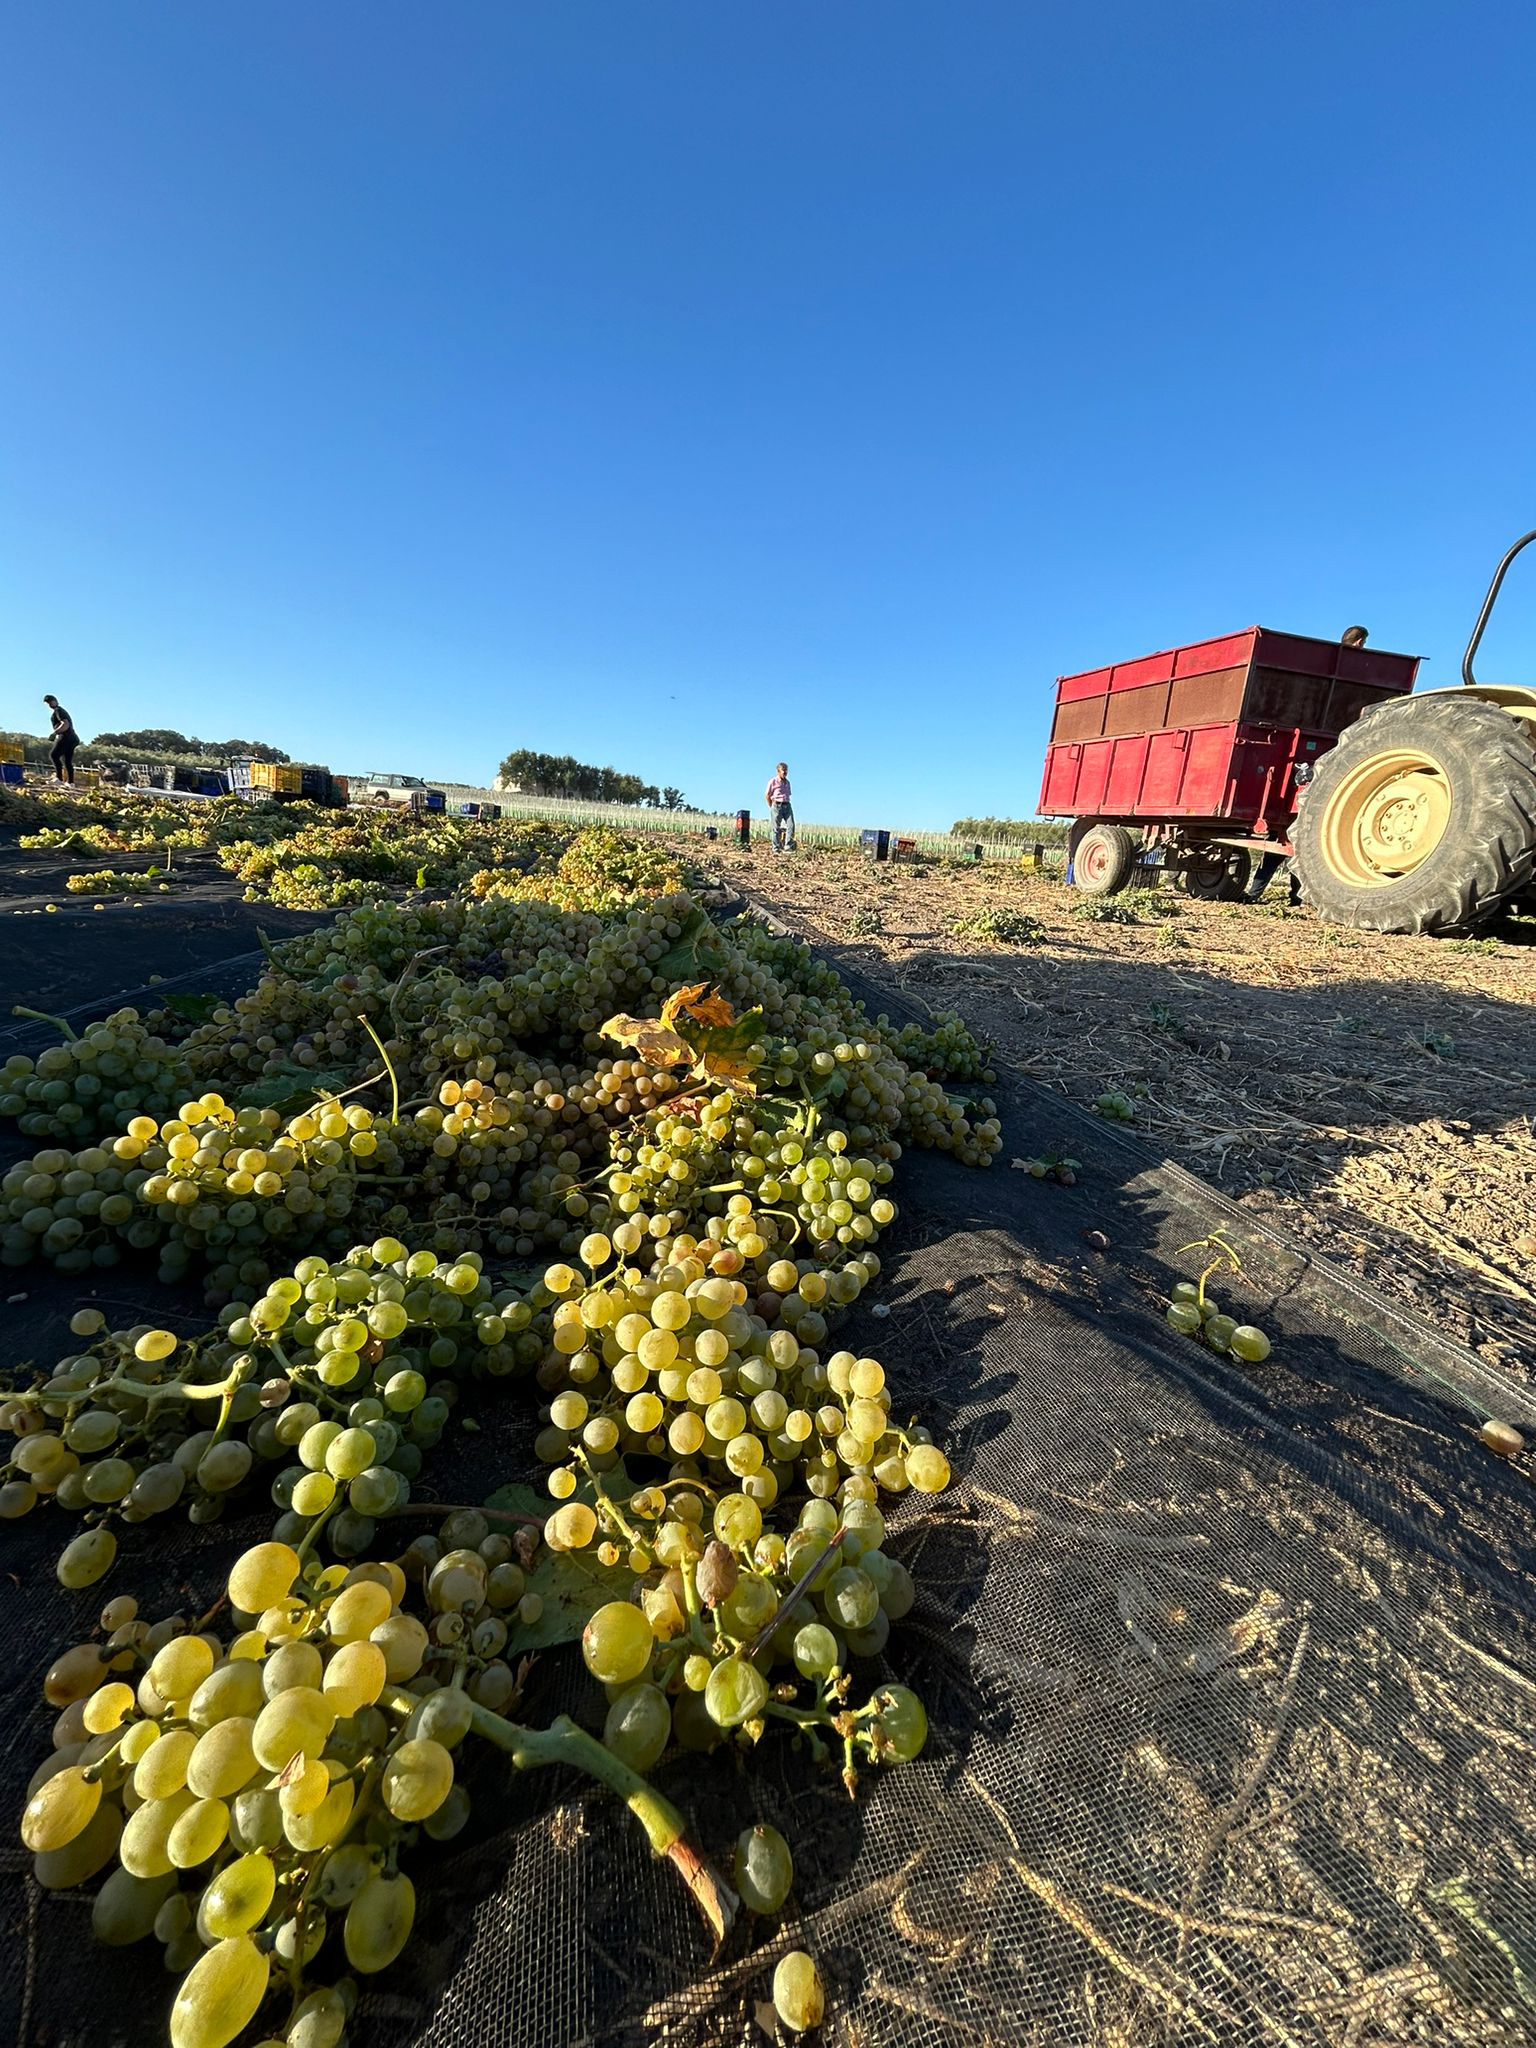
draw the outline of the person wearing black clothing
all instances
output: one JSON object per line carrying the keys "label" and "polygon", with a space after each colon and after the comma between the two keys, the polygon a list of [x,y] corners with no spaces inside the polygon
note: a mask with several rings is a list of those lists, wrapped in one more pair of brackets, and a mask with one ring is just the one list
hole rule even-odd
{"label": "person wearing black clothing", "polygon": [[59,705],[57,698],[50,694],[42,700],[51,708],[52,744],[50,751],[56,778],[59,782],[73,784],[74,779],[73,768],[74,755],[79,744],[78,737],[70,713]]}

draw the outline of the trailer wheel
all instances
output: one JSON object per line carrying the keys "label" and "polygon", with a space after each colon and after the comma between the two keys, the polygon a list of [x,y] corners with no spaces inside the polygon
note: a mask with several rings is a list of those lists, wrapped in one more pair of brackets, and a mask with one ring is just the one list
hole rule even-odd
{"label": "trailer wheel", "polygon": [[1529,885],[1536,870],[1536,750],[1522,722],[1497,705],[1467,694],[1395,699],[1364,714],[1319,762],[1292,831],[1304,899],[1331,921],[1384,932],[1447,935],[1468,932]]}
{"label": "trailer wheel", "polygon": [[1129,831],[1120,826],[1096,824],[1089,827],[1076,842],[1072,852],[1074,886],[1085,894],[1106,895],[1121,891],[1130,879],[1137,862],[1136,842]]}
{"label": "trailer wheel", "polygon": [[1252,868],[1250,856],[1241,849],[1210,848],[1185,862],[1180,870],[1180,881],[1185,893],[1196,900],[1240,901],[1245,898]]}

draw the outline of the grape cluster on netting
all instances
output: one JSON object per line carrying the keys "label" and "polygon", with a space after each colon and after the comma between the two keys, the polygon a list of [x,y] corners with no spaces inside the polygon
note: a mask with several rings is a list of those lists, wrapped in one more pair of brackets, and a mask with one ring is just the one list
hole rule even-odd
{"label": "grape cluster on netting", "polygon": [[179,1508],[196,1524],[216,1521],[250,1481],[264,1483],[279,1513],[278,1532],[298,1540],[323,1524],[328,1545],[342,1556],[359,1556],[374,1542],[378,1522],[405,1507],[425,1454],[437,1444],[466,1381],[504,1379],[536,1362],[543,1347],[529,1329],[533,1315],[515,1290],[495,1290],[473,1252],[449,1264],[385,1238],[333,1265],[311,1254],[251,1303],[230,1305],[212,1329],[186,1342],[167,1330],[140,1325],[108,1331],[99,1309],[81,1309],[71,1325],[83,1348],[0,1402],[0,1427],[12,1437],[0,1484],[0,1518],[17,1519],[47,1501],[83,1524],[59,1554],[61,1582],[78,1588],[99,1580],[116,1558],[119,1531]]}
{"label": "grape cluster on netting", "polygon": [[[44,1691],[59,1712],[52,1753],[32,1776],[20,1832],[44,1888],[70,1888],[111,1867],[92,1908],[97,1938],[116,1947],[155,1936],[179,1982],[170,2018],[173,2048],[223,2048],[270,2003],[272,2026],[292,2048],[335,2048],[357,1999],[357,1978],[384,1970],[402,1951],[414,1923],[415,1887],[402,1867],[419,1835],[446,1841],[461,1831],[471,1810],[456,1755],[472,1733],[524,1764],[586,1760],[596,1745],[569,1724],[543,1734],[517,1730],[486,1702],[510,1703],[515,1686],[504,1664],[460,1649],[467,1629],[484,1642],[506,1629],[496,1613],[470,1624],[467,1608],[505,1566],[471,1549],[446,1558],[430,1577],[431,1628],[403,1608],[408,1578],[393,1562],[319,1568],[278,1540],[245,1552],[227,1580],[234,1634],[189,1629],[180,1618],[148,1625],[130,1598],[114,1599],[101,1616],[106,1640],[78,1645],[53,1664]],[[321,1984],[310,1973],[334,1924],[346,1974]],[[672,1810],[648,1788],[638,1788],[664,1828]],[[602,1759],[603,1772],[629,1791],[623,1764]],[[488,1689],[484,1674],[499,1668],[505,1681]]]}
{"label": "grape cluster on netting", "polygon": [[78,1141],[121,1130],[133,1116],[167,1114],[185,1091],[177,1089],[172,1047],[132,1009],[121,1010],[91,1026],[85,1033],[36,1056],[11,1055],[0,1068],[0,1117],[14,1118],[24,1134],[37,1137],[67,1137]]}
{"label": "grape cluster on netting", "polygon": [[[984,1076],[976,1047],[946,1020],[918,1038],[866,1018],[826,968],[754,927],[706,939],[721,998],[764,1017],[763,1085],[734,1111],[724,1132],[714,1116],[695,1143],[686,1117],[656,1117],[681,1083],[662,1067],[603,1048],[603,1024],[617,1012],[656,1003],[696,956],[708,922],[689,897],[668,895],[607,918],[529,900],[355,911],[330,930],[291,943],[254,990],[172,1041],[128,1013],[31,1063],[13,1059],[0,1077],[34,1133],[101,1139],[72,1151],[52,1146],[0,1179],[0,1261],[19,1266],[40,1255],[73,1272],[114,1263],[124,1247],[160,1246],[165,1277],[205,1269],[215,1302],[262,1282],[270,1240],[321,1227],[315,1249],[340,1253],[360,1230],[430,1229],[425,1242],[513,1257],[573,1248],[585,1228],[651,1201],[697,1231],[725,1208],[721,1187],[736,1183],[765,1208],[781,1202],[813,1249],[868,1243],[888,1219],[883,1189],[903,1142],[951,1150],[967,1164],[988,1164],[1001,1140],[990,1102],[947,1092],[943,1064]],[[238,1158],[268,1149],[286,1166],[271,1164],[243,1187]],[[312,1105],[285,1119],[270,1102],[285,1086]],[[210,1090],[166,1118],[170,1103],[216,1079],[233,1104]],[[133,1084],[149,1089],[153,1106],[127,1116]],[[696,1173],[681,1152],[690,1145],[711,1163]],[[385,1114],[385,1067],[394,1089]]]}

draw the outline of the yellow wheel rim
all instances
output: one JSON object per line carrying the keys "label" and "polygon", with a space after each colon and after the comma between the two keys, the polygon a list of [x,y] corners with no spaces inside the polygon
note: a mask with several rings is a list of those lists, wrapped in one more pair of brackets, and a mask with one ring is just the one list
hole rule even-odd
{"label": "yellow wheel rim", "polygon": [[1452,797],[1451,784],[1442,766],[1431,757],[1409,748],[1377,753],[1352,771],[1333,795],[1322,823],[1321,841],[1324,858],[1334,875],[1356,887],[1384,887],[1412,873],[1438,848],[1448,826]]}

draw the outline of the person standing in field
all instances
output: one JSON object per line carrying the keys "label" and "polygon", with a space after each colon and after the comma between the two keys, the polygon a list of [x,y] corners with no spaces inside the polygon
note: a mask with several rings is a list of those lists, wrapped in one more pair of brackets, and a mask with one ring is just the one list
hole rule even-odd
{"label": "person standing in field", "polygon": [[794,851],[796,847],[796,828],[786,762],[779,762],[766,788],[765,795],[772,827],[773,852]]}
{"label": "person standing in field", "polygon": [[74,778],[73,768],[74,756],[79,743],[71,715],[59,703],[55,696],[48,694],[42,699],[50,708],[51,716],[52,742],[49,755],[54,765],[55,779],[61,783],[73,784]]}

